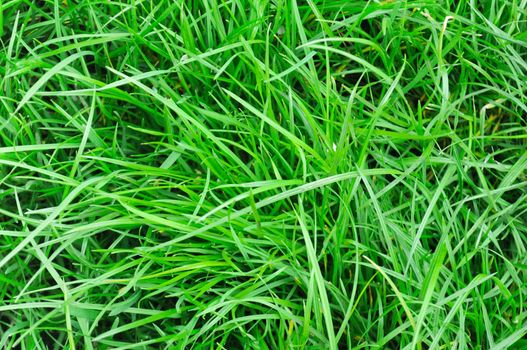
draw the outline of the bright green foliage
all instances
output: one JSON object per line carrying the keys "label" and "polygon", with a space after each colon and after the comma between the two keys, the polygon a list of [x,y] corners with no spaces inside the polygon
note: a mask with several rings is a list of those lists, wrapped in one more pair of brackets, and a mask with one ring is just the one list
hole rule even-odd
{"label": "bright green foliage", "polygon": [[527,0],[401,1],[281,0],[0,0],[0,349],[526,349],[527,327]]}

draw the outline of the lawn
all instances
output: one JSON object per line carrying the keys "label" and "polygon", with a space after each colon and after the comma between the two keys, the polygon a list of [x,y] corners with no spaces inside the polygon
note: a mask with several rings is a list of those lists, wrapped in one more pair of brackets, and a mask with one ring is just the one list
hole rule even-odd
{"label": "lawn", "polygon": [[527,349],[527,0],[369,0],[0,0],[0,349],[277,349],[494,349]]}

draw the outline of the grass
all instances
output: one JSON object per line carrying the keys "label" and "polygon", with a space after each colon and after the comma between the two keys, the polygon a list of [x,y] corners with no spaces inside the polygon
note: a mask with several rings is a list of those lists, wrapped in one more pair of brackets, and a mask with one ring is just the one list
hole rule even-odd
{"label": "grass", "polygon": [[0,349],[526,349],[527,343],[527,2],[522,0],[453,1],[221,0],[188,1],[0,0]]}

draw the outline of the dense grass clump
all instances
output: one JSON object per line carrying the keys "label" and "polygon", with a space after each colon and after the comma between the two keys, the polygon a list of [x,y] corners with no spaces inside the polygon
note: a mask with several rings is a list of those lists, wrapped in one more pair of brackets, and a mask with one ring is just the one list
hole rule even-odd
{"label": "dense grass clump", "polygon": [[0,0],[0,349],[527,349],[527,0],[454,1],[226,0],[97,1],[93,0]]}

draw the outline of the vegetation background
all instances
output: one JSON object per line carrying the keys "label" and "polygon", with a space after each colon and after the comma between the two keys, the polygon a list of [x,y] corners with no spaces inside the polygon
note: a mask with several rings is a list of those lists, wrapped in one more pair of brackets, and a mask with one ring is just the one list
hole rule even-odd
{"label": "vegetation background", "polygon": [[0,349],[527,349],[527,174],[527,0],[356,1],[324,0],[77,0],[0,0]]}

